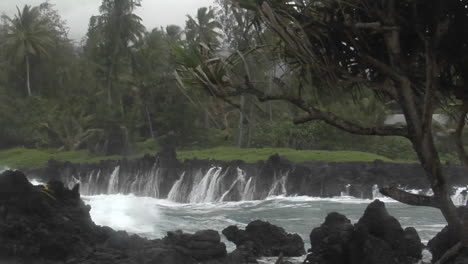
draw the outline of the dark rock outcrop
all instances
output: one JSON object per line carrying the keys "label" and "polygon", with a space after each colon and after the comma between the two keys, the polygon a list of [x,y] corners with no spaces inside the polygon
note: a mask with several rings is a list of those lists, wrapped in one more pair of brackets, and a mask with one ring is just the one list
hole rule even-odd
{"label": "dark rock outcrop", "polygon": [[421,258],[422,246],[421,241],[415,229],[411,228],[403,229],[397,219],[390,215],[388,213],[383,202],[376,200],[367,207],[364,214],[357,223],[353,226],[349,220],[344,216],[336,213],[329,214],[321,227],[314,229],[310,235],[312,248],[311,253],[307,258],[305,263],[318,264],[412,264]]}
{"label": "dark rock outcrop", "polygon": [[241,230],[236,226],[230,226],[223,230],[222,232],[228,240],[234,243],[239,251],[244,252],[244,255],[259,257],[259,256],[266,257],[283,255],[283,256],[288,257],[301,256],[305,254],[303,239],[297,234],[289,234],[282,228],[276,226],[264,221],[257,220],[248,224],[245,230]]}
{"label": "dark rock outcrop", "polygon": [[350,220],[343,215],[334,212],[327,215],[324,223],[318,228],[313,229],[310,235],[311,249],[312,254],[308,256],[309,263],[316,263],[339,264],[347,263],[349,258],[349,244],[352,238],[354,230],[354,226],[352,225]]}
{"label": "dark rock outcrop", "polygon": [[395,263],[402,264],[413,264],[422,257],[422,243],[416,231],[412,228],[403,229],[397,219],[390,215],[386,209],[383,202],[376,200],[367,207],[363,215],[355,226],[355,231],[350,246],[350,263],[357,264],[386,263],[391,264]]}
{"label": "dark rock outcrop", "polygon": [[227,253],[225,244],[221,243],[221,239],[219,233],[213,230],[202,230],[204,231],[199,231],[194,234],[185,234],[181,231],[169,232],[167,237],[162,239],[165,244],[174,246],[178,250],[186,254],[191,256],[195,259],[199,261],[209,260],[214,259],[220,259],[226,257]]}
{"label": "dark rock outcrop", "polygon": [[194,234],[185,234],[181,232],[173,232],[163,239],[149,240],[121,231],[117,232],[108,227],[95,226],[89,215],[90,207],[84,204],[80,197],[78,186],[70,190],[57,181],[52,181],[46,186],[32,186],[23,173],[16,171],[7,171],[0,175],[0,263],[33,263],[114,264],[149,263],[153,264],[208,263],[218,264],[241,263],[238,257],[234,256],[227,257],[225,245],[220,240],[220,236],[216,231],[210,230],[200,231]]}
{"label": "dark rock outcrop", "polygon": [[21,256],[25,258],[46,258],[56,260],[62,260],[71,257],[82,257],[90,253],[94,244],[99,240],[98,229],[91,220],[89,213],[90,207],[85,205],[79,197],[78,188],[71,191],[64,188],[60,182],[51,182],[48,189],[32,186],[21,172],[8,171],[0,175],[0,256],[7,257]]}
{"label": "dark rock outcrop", "polygon": [[[138,195],[165,199],[177,181],[181,181],[178,185],[177,194],[172,199],[177,202],[190,202],[190,194],[205,175],[213,168],[220,168],[216,193],[211,198],[215,201],[236,201],[244,199],[251,200],[259,200],[264,199],[269,195],[304,195],[318,197],[327,197],[338,196],[343,192],[359,198],[373,198],[372,186],[376,184],[380,186],[399,184],[402,188],[415,189],[429,189],[424,171],[419,164],[403,164],[387,163],[382,161],[366,162],[309,162],[297,163],[291,162],[277,155],[273,155],[266,161],[260,161],[256,163],[248,163],[241,161],[193,160],[177,161],[174,150],[167,150],[154,156],[150,155],[135,160],[105,161],[95,164],[74,164],[66,162],[50,161],[46,168],[38,169],[30,169],[27,174],[31,178],[38,178],[47,183],[50,179],[60,180],[70,187],[77,183],[81,183],[82,193],[88,195],[115,193],[131,193]],[[448,182],[453,185],[468,185],[468,179],[465,175],[462,166],[444,166],[445,175],[449,177]]]}

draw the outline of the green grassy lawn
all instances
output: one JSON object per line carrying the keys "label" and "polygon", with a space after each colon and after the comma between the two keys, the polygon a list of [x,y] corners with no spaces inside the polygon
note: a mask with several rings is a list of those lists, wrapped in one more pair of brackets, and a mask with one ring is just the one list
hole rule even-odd
{"label": "green grassy lawn", "polygon": [[26,168],[35,168],[46,167],[48,160],[52,159],[60,161],[68,161],[76,163],[95,163],[105,159],[120,159],[120,156],[100,156],[92,155],[86,151],[60,151],[52,149],[36,149],[16,148],[0,151],[0,166],[6,166],[12,168],[17,168],[21,169]]}
{"label": "green grassy lawn", "polygon": [[357,161],[368,162],[373,161],[377,159],[389,162],[396,162],[388,158],[376,154],[356,151],[332,151],[310,150],[298,150],[283,148],[257,148],[243,149],[235,147],[218,147],[214,148],[201,150],[182,151],[178,152],[178,158],[182,160],[195,158],[202,159],[233,160],[243,160],[247,162],[254,162],[267,159],[272,155],[276,153],[287,158],[292,161],[297,162],[315,161],[348,162],[359,162]]}
{"label": "green grassy lawn", "polygon": [[[397,162],[406,163],[410,161],[396,161],[376,154],[356,151],[331,151],[309,150],[298,150],[283,148],[259,148],[243,149],[235,147],[218,147],[208,149],[196,150],[178,151],[177,155],[180,160],[191,159],[195,158],[200,159],[235,160],[243,160],[247,162],[254,162],[267,159],[272,155],[277,153],[295,162],[318,161],[343,162],[370,162],[377,159],[389,162]],[[15,148],[12,149],[0,151],[0,166],[6,166],[12,168],[38,168],[46,166],[48,160],[52,159],[60,161],[67,161],[75,163],[96,163],[102,160],[107,160],[111,159],[115,160],[125,158],[122,156],[100,156],[91,154],[86,151],[59,151],[51,149],[35,149]],[[143,152],[126,158],[137,158],[142,156],[146,153],[150,153],[147,149]]]}

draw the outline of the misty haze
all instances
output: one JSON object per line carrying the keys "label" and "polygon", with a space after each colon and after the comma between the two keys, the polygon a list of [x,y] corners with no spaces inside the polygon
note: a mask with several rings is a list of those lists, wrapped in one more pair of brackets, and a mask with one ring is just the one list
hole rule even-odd
{"label": "misty haze", "polygon": [[468,155],[466,151],[468,102],[468,0],[184,0],[170,1],[148,0],[2,0],[0,10],[0,264],[418,264],[468,264]]}

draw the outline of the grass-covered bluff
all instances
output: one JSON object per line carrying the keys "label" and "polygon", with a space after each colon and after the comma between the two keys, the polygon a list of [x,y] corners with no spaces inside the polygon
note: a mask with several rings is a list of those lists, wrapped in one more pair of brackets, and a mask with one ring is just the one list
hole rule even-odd
{"label": "grass-covered bluff", "polygon": [[[410,161],[393,160],[383,156],[371,153],[355,151],[334,151],[312,150],[298,150],[283,148],[251,148],[247,149],[234,147],[218,147],[209,149],[193,150],[181,150],[176,152],[179,160],[192,159],[212,159],[229,161],[230,160],[242,160],[246,162],[256,162],[260,160],[266,160],[272,155],[276,153],[285,157],[294,162],[319,161],[344,162],[370,162],[378,159],[388,162],[408,162]],[[75,163],[96,163],[102,160],[116,160],[124,158],[132,159],[140,157],[146,154],[153,154],[157,151],[142,150],[137,154],[129,156],[103,156],[90,153],[86,151],[60,151],[52,149],[38,149],[14,148],[0,151],[0,166],[4,166],[12,168],[38,168],[46,166],[48,161],[52,159],[60,161],[67,161]]]}

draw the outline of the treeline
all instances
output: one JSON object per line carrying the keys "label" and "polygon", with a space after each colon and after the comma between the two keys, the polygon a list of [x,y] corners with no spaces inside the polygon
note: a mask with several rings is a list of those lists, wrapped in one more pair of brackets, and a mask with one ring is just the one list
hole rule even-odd
{"label": "treeline", "polygon": [[[15,15],[2,17],[0,28],[0,149],[22,146],[30,148],[57,148],[65,150],[87,149],[91,152],[108,155],[134,153],[143,148],[157,148],[167,144],[187,149],[226,145],[245,147],[285,147],[302,149],[355,150],[372,152],[396,159],[416,159],[409,141],[400,138],[359,136],[351,135],[320,122],[295,126],[290,119],[298,110],[285,103],[263,103],[253,96],[243,95],[238,103],[218,99],[197,84],[181,80],[184,69],[193,69],[211,51],[227,57],[231,54],[250,54],[243,64],[256,86],[271,93],[284,90],[290,85],[301,86],[303,78],[296,78],[301,72],[279,57],[281,46],[279,39],[259,22],[254,12],[238,8],[226,0],[218,0],[215,7],[200,8],[196,16],[187,16],[185,29],[173,24],[164,28],[146,29],[141,20],[134,12],[140,5],[140,1],[120,0],[103,0],[99,15],[90,18],[87,36],[79,43],[68,38],[66,22],[50,3],[20,7]],[[392,113],[392,107],[383,107],[373,93],[341,93],[321,93],[314,96],[320,103],[351,119],[366,124],[383,123],[387,115]],[[445,157],[453,156],[448,132],[441,127],[440,145]],[[219,75],[227,74],[220,69],[209,69]],[[197,74],[202,74],[207,69],[201,69]]]}

